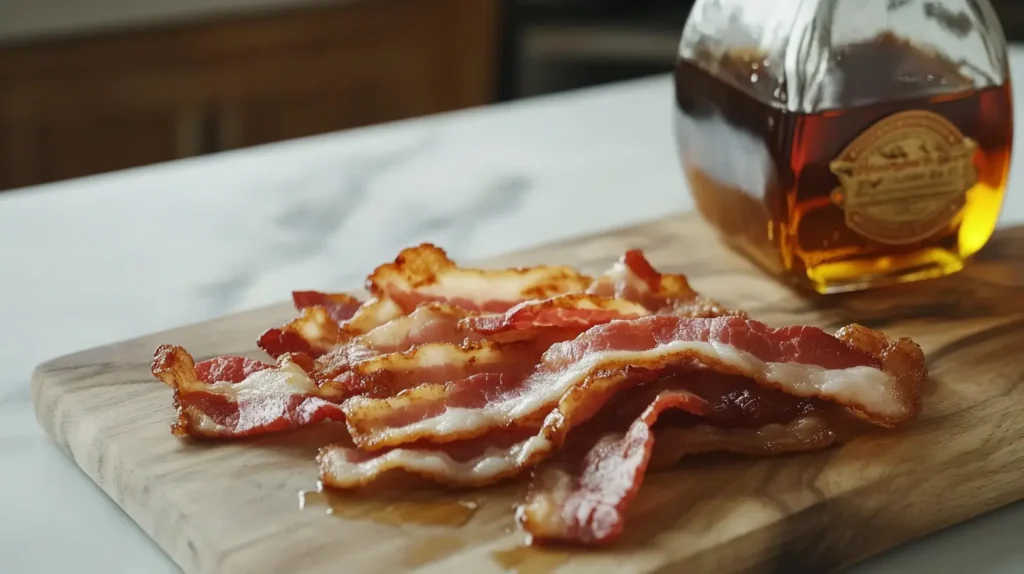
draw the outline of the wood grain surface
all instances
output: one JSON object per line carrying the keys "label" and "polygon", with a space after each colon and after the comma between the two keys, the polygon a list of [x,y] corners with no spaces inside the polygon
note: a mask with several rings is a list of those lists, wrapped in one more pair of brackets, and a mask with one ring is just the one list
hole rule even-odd
{"label": "wood grain surface", "polygon": [[689,274],[696,288],[771,324],[813,324],[831,329],[855,321],[918,341],[927,353],[931,376],[921,419],[903,431],[871,435],[830,451],[773,458],[703,457],[683,461],[676,469],[649,476],[630,512],[626,536],[615,548],[598,551],[525,548],[510,510],[523,491],[518,483],[476,491],[448,492],[426,487],[329,497],[316,491],[315,448],[345,433],[333,424],[287,435],[227,444],[180,441],[169,434],[173,414],[170,390],[148,374],[153,351],[159,343],[181,343],[200,358],[231,352],[260,357],[254,342],[262,330],[294,315],[288,304],[257,310],[58,358],[38,367],[32,385],[38,419],[59,445],[186,571],[229,573],[284,572],[668,572],[829,572],[914,538],[1018,500],[1024,493],[1024,352],[1024,227],[1002,230],[967,270],[953,277],[863,293],[814,298],[799,297],[724,248],[697,217],[686,215],[504,257],[484,265],[564,263],[597,273],[626,248],[641,247],[661,269]]}

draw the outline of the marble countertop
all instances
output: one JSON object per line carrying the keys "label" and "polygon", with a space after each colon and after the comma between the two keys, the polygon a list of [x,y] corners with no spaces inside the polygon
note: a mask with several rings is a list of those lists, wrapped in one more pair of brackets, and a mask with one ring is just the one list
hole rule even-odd
{"label": "marble countertop", "polygon": [[[7,334],[0,348],[0,535],[0,572],[177,572],[177,568],[135,524],[46,439],[33,417],[28,382],[33,365],[53,356],[284,300],[295,287],[332,289],[355,286],[372,267],[413,242],[433,241],[445,246],[456,259],[479,258],[545,242],[633,223],[692,208],[678,165],[670,132],[671,82],[666,76],[284,143],[0,194],[0,320]],[[1019,504],[891,551],[853,569],[858,574],[909,571],[939,572],[1024,572],[1024,504]],[[1011,189],[1001,225],[1024,222],[1024,195]],[[1015,75],[1024,74],[1024,49],[1013,54]],[[1024,176],[1021,151],[1014,154],[1014,182]]]}

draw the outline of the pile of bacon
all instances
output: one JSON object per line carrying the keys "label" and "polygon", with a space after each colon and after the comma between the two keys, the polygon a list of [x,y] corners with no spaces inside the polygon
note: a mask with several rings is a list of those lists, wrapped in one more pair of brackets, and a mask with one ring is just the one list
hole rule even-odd
{"label": "pile of bacon", "polygon": [[302,316],[259,337],[259,347],[276,359],[275,365],[230,355],[196,363],[182,347],[164,344],[156,351],[152,373],[172,388],[179,417],[172,430],[178,436],[234,438],[280,432],[329,420],[344,422],[355,446],[330,445],[317,457],[321,482],[329,488],[352,489],[367,485],[389,472],[402,471],[455,486],[483,486],[518,475],[532,476],[528,494],[516,512],[520,525],[537,541],[607,544],[621,535],[626,510],[649,468],[671,465],[684,455],[714,451],[764,455],[826,448],[870,428],[903,426],[917,416],[925,368],[922,350],[909,339],[895,339],[854,324],[832,335],[813,327],[771,328],[694,293],[684,276],[658,273],[639,251],[630,251],[596,280],[567,267],[485,270],[458,268],[440,248],[427,244],[404,250],[394,262],[380,266],[366,279],[370,298],[363,303],[347,295],[296,291],[292,297]]}

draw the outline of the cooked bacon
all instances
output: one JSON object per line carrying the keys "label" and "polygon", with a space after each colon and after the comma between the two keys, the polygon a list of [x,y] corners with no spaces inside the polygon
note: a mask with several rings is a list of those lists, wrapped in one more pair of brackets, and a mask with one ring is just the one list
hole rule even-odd
{"label": "cooked bacon", "polygon": [[277,358],[287,353],[300,353],[316,358],[334,348],[345,336],[339,324],[332,318],[325,307],[313,306],[304,309],[299,317],[279,328],[271,328],[264,332],[258,340],[258,346],[272,357]]}
{"label": "cooked bacon", "polygon": [[292,294],[293,302],[297,310],[301,311],[311,307],[323,307],[335,322],[340,323],[349,320],[363,303],[356,298],[344,293],[325,293],[317,291],[294,291]]}
{"label": "cooked bacon", "polygon": [[626,510],[640,487],[646,472],[668,467],[684,456],[709,452],[727,452],[750,455],[770,455],[824,449],[838,442],[840,434],[824,418],[814,415],[803,416],[784,423],[773,423],[757,428],[720,427],[705,424],[651,429],[650,415],[664,410],[658,401],[624,433],[604,435],[581,455],[569,452],[569,462],[564,457],[541,465],[534,471],[526,498],[517,509],[517,518],[522,528],[537,542],[576,543],[586,545],[605,545],[616,541],[624,528]]}
{"label": "cooked bacon", "polygon": [[566,541],[587,544],[603,544],[617,538],[623,529],[625,511],[642,484],[655,440],[652,427],[661,413],[672,408],[698,415],[706,414],[710,407],[706,401],[687,391],[666,391],[659,393],[642,413],[624,433],[605,435],[588,450],[583,451],[570,463],[544,465],[535,473],[525,501],[517,510],[517,518],[523,528],[535,539],[546,541]]}
{"label": "cooked bacon", "polygon": [[360,305],[356,299],[344,294],[329,294],[307,291],[292,293],[297,308],[303,311],[303,315],[281,327],[268,329],[258,340],[260,348],[275,358],[285,353],[304,353],[317,358],[353,338],[414,312],[421,304],[440,303],[472,313],[503,313],[521,303],[544,299],[568,293],[580,293],[592,283],[592,279],[569,267],[541,266],[517,269],[487,270],[458,267],[442,249],[430,244],[424,244],[402,251],[393,262],[379,266],[367,279],[366,286],[372,298]]}
{"label": "cooked bacon", "polygon": [[236,438],[284,431],[329,420],[341,420],[343,415],[338,405],[316,396],[318,390],[308,372],[313,362],[303,355],[283,355],[275,366],[238,356],[219,357],[198,363],[181,346],[161,345],[156,351],[151,368],[153,375],[174,389],[174,401],[178,411],[178,419],[172,426],[172,432],[179,436],[191,435],[198,437]]}
{"label": "cooked bacon", "polygon": [[832,418],[819,413],[811,413],[784,422],[772,423],[756,428],[718,426],[707,424],[698,424],[690,426],[667,426],[657,430],[658,441],[651,459],[651,469],[662,469],[675,464],[684,456],[715,452],[765,456],[819,450],[848,441],[853,434],[850,430],[856,428],[851,421]]}
{"label": "cooked bacon", "polygon": [[[541,424],[498,429],[475,439],[439,444],[419,442],[373,452],[334,446],[323,450],[320,459],[321,481],[337,488],[353,488],[366,485],[388,471],[402,470],[448,484],[464,486],[482,486],[519,474],[551,456],[575,432],[577,437],[596,437],[610,428],[625,429],[662,393],[686,393],[698,398],[705,407],[701,411],[702,419],[719,425],[748,424],[742,417],[750,417],[749,424],[764,424],[766,428],[793,417],[835,415],[835,420],[848,419],[844,408],[818,399],[804,399],[760,386],[749,379],[703,371],[674,371],[662,374],[652,371],[636,371],[626,376],[611,374],[591,385],[586,393],[568,394]],[[488,386],[470,381],[465,386],[483,393]],[[680,453],[662,448],[665,457]],[[486,397],[470,395],[479,402]],[[592,425],[597,411],[596,432]],[[508,437],[522,437],[511,443]]]}
{"label": "cooked bacon", "polygon": [[725,315],[746,316],[744,312],[727,309],[716,302],[699,294],[691,288],[686,276],[674,274],[663,274],[657,271],[639,250],[629,250],[604,274],[600,277],[587,289],[587,293],[601,295],[636,302],[652,312],[682,316],[711,318]]}
{"label": "cooked bacon", "polygon": [[[636,304],[602,297],[582,295],[566,295],[518,305],[503,315],[480,315],[445,304],[429,304],[420,306],[412,313],[389,322],[334,348],[316,360],[316,377],[323,385],[346,386],[352,395],[365,393],[369,396],[388,396],[413,385],[395,385],[393,381],[400,379],[426,384],[436,379],[419,379],[421,367],[437,370],[443,361],[452,366],[475,362],[480,366],[500,364],[509,365],[493,372],[508,376],[522,376],[533,367],[542,352],[555,342],[571,339],[589,327],[614,317],[625,318],[643,312]],[[373,392],[381,378],[389,379],[388,392]],[[374,361],[371,372],[368,365],[353,369],[363,361]],[[360,380],[370,372],[377,373],[376,380]],[[484,350],[489,358],[485,363],[479,355]],[[418,365],[415,360],[428,360],[428,364]],[[458,379],[443,382],[457,383]]]}
{"label": "cooked bacon", "polygon": [[477,341],[481,338],[459,328],[459,322],[468,315],[465,311],[446,304],[430,304],[419,307],[409,315],[404,315],[381,325],[361,335],[351,337],[343,344],[338,344],[317,359],[315,369],[318,379],[325,381],[336,379],[350,370],[353,365],[388,353],[405,352],[420,345],[442,343],[457,344]]}
{"label": "cooked bacon", "polygon": [[407,313],[422,303],[433,302],[445,302],[464,309],[493,313],[501,313],[524,301],[549,298],[560,294],[584,291],[593,280],[570,267],[550,266],[496,270],[461,268],[448,258],[444,250],[429,243],[402,250],[394,262],[379,267],[367,278],[367,288],[373,296],[390,298]]}
{"label": "cooked bacon", "polygon": [[[434,408],[437,403],[423,395],[443,388],[451,400],[469,405],[483,402],[489,397],[486,393],[500,386],[501,377],[523,378],[543,352],[529,344],[501,345],[486,340],[459,345],[437,343],[418,346],[408,351],[377,356],[355,364],[343,373],[328,381],[322,382],[323,392],[335,398],[354,396],[389,400],[404,406],[376,413],[374,420],[399,425],[410,418],[421,418],[429,415],[421,409]],[[358,428],[364,422],[355,420],[352,428]]]}
{"label": "cooked bacon", "polygon": [[537,452],[550,452],[550,445],[544,438],[519,429],[511,429],[494,432],[478,439],[440,444],[420,444],[374,452],[369,452],[356,448],[334,445],[322,448],[317,458],[321,482],[326,486],[339,489],[355,489],[373,483],[390,472],[401,472],[418,476],[443,484],[462,487],[490,485],[501,479],[519,474],[522,469],[530,467]]}
{"label": "cooked bacon", "polygon": [[[560,455],[535,468],[525,502],[516,511],[522,527],[537,541],[603,545],[614,541],[623,530],[625,511],[640,486],[646,471],[671,466],[685,455],[720,451],[762,455],[821,449],[862,432],[866,426],[845,407],[816,398],[802,398],[756,384],[752,379],[705,370],[674,373],[650,384],[616,396],[616,400],[591,421],[572,432]],[[702,409],[667,410],[666,399],[680,392],[699,401]],[[647,405],[642,415],[628,417],[639,410],[638,405]],[[658,428],[652,431],[653,418],[661,414]],[[619,422],[625,417],[632,419],[628,426]]]}
{"label": "cooked bacon", "polygon": [[438,246],[424,244],[402,251],[394,261],[380,266],[365,281],[370,297],[364,302],[346,294],[297,290],[292,295],[299,317],[260,336],[259,346],[277,359],[276,365],[230,355],[196,363],[183,348],[163,344],[154,357],[152,373],[172,388],[179,416],[173,434],[229,438],[276,432],[330,420],[344,420],[355,445],[324,447],[316,459],[324,486],[356,489],[396,470],[459,486],[482,486],[534,470],[527,500],[517,511],[521,523],[537,540],[605,544],[620,536],[625,512],[647,472],[675,463],[681,456],[716,451],[763,455],[824,448],[856,435],[869,426],[894,427],[914,419],[920,408],[920,387],[927,375],[921,350],[908,339],[893,340],[857,324],[843,328],[834,336],[812,327],[770,328],[695,292],[685,276],[658,272],[639,250],[628,251],[596,281],[568,267],[546,266],[499,270],[460,268]]}
{"label": "cooked bacon", "polygon": [[[486,434],[476,435],[474,429],[431,435],[429,426],[422,429],[425,439],[402,446],[379,448],[374,453],[364,449],[327,449],[321,453],[321,481],[338,488],[354,488],[371,482],[387,471],[402,470],[448,484],[466,486],[483,486],[516,475],[549,457],[564,441],[572,427],[587,420],[623,385],[615,385],[623,380],[636,384],[657,378],[658,372],[641,370],[624,373],[609,373],[602,384],[595,384],[593,392],[567,398],[555,411],[542,411],[522,417],[515,425],[490,428]],[[397,395],[389,401],[394,408],[380,411],[374,421],[399,427],[408,420],[431,420],[441,416],[440,408],[457,409],[469,416],[503,395],[502,378],[491,374],[472,377],[447,385],[424,385]],[[504,446],[493,443],[493,436],[522,437],[518,442],[505,442]],[[362,421],[355,421],[348,426],[353,438],[360,435]],[[462,449],[463,444],[480,445],[480,448]],[[443,402],[431,394],[445,394]],[[459,449],[461,456],[456,457],[449,451]],[[410,436],[419,437],[415,431]]]}
{"label": "cooked bacon", "polygon": [[[503,377],[491,394],[497,399],[470,409],[455,399],[457,385],[416,388],[416,393],[382,399],[355,396],[343,405],[350,431],[357,445],[372,450],[423,439],[438,442],[482,436],[493,429],[522,424],[568,400],[594,401],[597,384],[629,384],[636,372],[700,366],[722,373],[740,375],[799,397],[815,397],[843,404],[881,426],[894,426],[915,416],[918,406],[914,398],[925,373],[922,351],[909,340],[886,341],[885,336],[860,327],[849,327],[840,332],[843,340],[811,327],[773,329],[761,323],[736,317],[705,319],[658,315],[627,321],[616,321],[596,326],[575,339],[553,345],[544,354],[537,368],[526,378]],[[869,339],[870,348],[857,338]]]}
{"label": "cooked bacon", "polygon": [[623,299],[588,294],[570,293],[543,300],[531,300],[516,305],[503,314],[480,315],[466,318],[460,322],[460,326],[494,340],[522,340],[536,337],[539,331],[546,329],[564,329],[573,331],[574,336],[596,325],[619,319],[630,319],[648,315],[652,312],[638,303]]}

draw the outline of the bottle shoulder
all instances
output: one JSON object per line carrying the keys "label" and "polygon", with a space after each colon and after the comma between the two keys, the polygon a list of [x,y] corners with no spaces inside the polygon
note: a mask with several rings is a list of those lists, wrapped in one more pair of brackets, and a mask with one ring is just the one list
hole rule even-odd
{"label": "bottle shoulder", "polygon": [[807,113],[869,105],[887,101],[934,96],[1007,84],[1009,77],[1006,41],[998,18],[987,0],[778,0],[774,2],[748,2],[741,0],[697,0],[686,23],[679,48],[679,57],[693,63],[710,75],[745,92],[761,102],[794,112]]}

